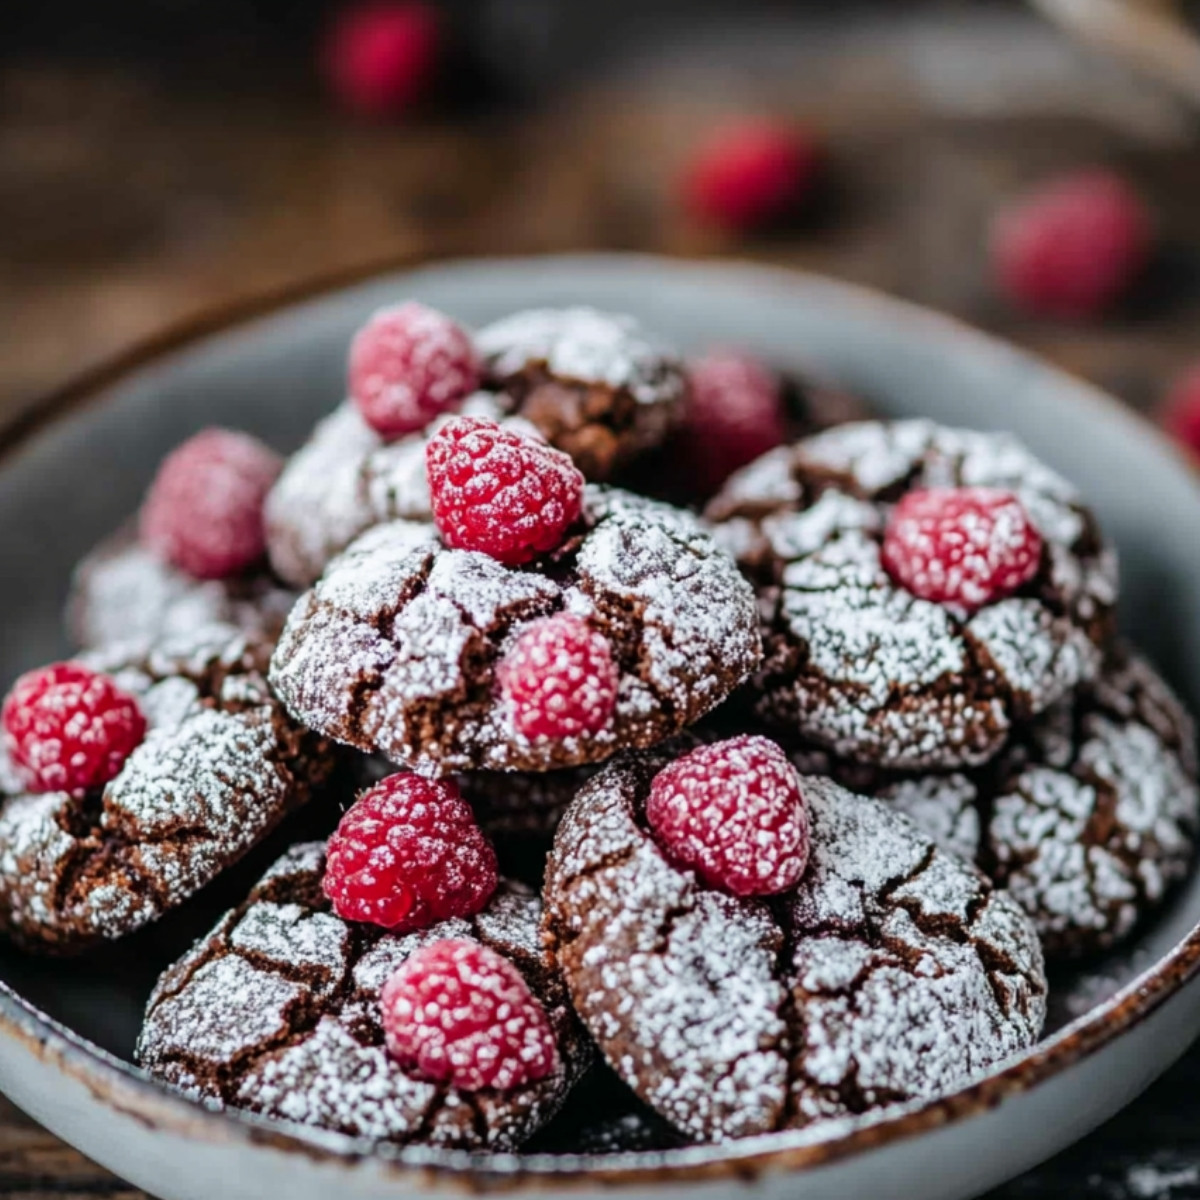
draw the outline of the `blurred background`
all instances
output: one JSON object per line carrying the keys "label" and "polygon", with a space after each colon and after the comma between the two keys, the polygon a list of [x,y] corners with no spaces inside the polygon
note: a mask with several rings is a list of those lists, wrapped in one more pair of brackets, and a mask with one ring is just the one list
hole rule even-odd
{"label": "blurred background", "polygon": [[[738,255],[821,270],[943,308],[1027,344],[1143,406],[1151,406],[1200,349],[1200,49],[1200,10],[1162,0],[890,0],[808,4],[795,0],[460,0],[359,4],[317,0],[7,0],[0,4],[0,414],[11,414],[66,377],[169,323],[315,276],[409,255],[514,253],[599,248]],[[1153,259],[1104,311],[1063,320],[1007,297],[988,255],[989,231],[1000,209],[1062,174],[1100,165],[1135,188],[1154,226]],[[798,131],[803,160],[774,166],[787,177],[737,177],[739,145],[711,146],[724,128],[751,120]],[[768,213],[737,211],[744,190],[778,185],[795,193]],[[712,153],[732,160],[734,176],[697,193],[697,161]]]}
{"label": "blurred background", "polygon": [[[330,276],[410,257],[605,249],[736,256],[822,271],[938,307],[1022,343],[1155,415],[1170,411],[1173,432],[1200,449],[1200,4],[1136,0],[443,0],[0,0],[0,423],[15,417],[69,377],[167,326]],[[1200,1197],[1200,1131],[1195,1120],[1195,1055],[1104,1132],[997,1195],[1003,1199]],[[0,1104],[0,1195],[141,1197]]]}

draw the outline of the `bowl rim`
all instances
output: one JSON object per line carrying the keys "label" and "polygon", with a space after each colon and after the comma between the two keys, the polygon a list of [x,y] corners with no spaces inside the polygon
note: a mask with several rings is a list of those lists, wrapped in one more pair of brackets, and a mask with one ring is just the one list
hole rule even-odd
{"label": "bowl rim", "polygon": [[[14,1040],[42,1062],[84,1087],[98,1100],[149,1128],[208,1142],[264,1146],[313,1160],[350,1166],[369,1162],[397,1182],[420,1188],[473,1194],[523,1190],[635,1187],[658,1183],[748,1181],[764,1174],[816,1168],[981,1114],[1078,1064],[1144,1021],[1200,973],[1200,927],[1198,923],[1170,951],[1109,998],[1001,1069],[952,1094],[847,1123],[829,1122],[812,1129],[766,1135],[723,1145],[613,1155],[487,1154],[382,1145],[234,1110],[217,1111],[183,1097],[47,1016],[0,979],[0,1035]],[[728,257],[586,252],[497,257],[407,253],[310,278],[202,310],[132,344],[30,402],[0,432],[0,465],[41,432],[99,399],[142,369],[253,322],[394,273],[422,269],[576,263],[589,266],[694,268],[793,287],[807,283],[833,295],[845,306],[876,309],[939,340],[968,341],[976,353],[1015,355],[1074,391],[1077,397],[1139,426],[1167,454],[1191,469],[1191,459],[1145,417],[1094,385],[1027,350],[934,309],[865,286],[790,267]]]}

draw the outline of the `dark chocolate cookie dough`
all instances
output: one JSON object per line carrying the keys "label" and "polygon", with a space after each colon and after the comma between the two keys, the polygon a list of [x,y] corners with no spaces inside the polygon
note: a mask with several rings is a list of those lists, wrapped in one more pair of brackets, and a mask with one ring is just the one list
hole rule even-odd
{"label": "dark chocolate cookie dough", "polygon": [[101,647],[124,641],[152,642],[160,638],[186,635],[206,625],[229,625],[250,636],[276,638],[297,596],[262,566],[224,580],[198,580],[179,570],[140,544],[132,531],[124,531],[104,541],[77,566],[73,576],[66,621],[73,641],[83,648]]}
{"label": "dark chocolate cookie dough", "polygon": [[666,858],[645,825],[643,807],[652,779],[666,759],[654,753],[622,756],[586,785],[563,819],[547,869],[545,933],[580,1015],[610,1064],[643,1100],[692,1138],[715,1141],[804,1126],[814,1121],[949,1093],[1037,1039],[1045,1016],[1046,989],[1039,938],[1025,912],[974,868],[941,851],[905,817],[878,801],[852,794],[826,779],[803,778],[812,836],[809,866],[795,891],[768,901],[738,899],[706,887]]}
{"label": "dark chocolate cookie dough", "polygon": [[1117,651],[1099,680],[1021,731],[996,763],[979,771],[917,776],[881,782],[878,793],[906,812],[942,846],[976,862],[1024,907],[1038,926],[1048,958],[1076,957],[1110,948],[1161,904],[1192,863],[1200,820],[1193,722],[1175,697],[1146,661],[1122,649]]}
{"label": "dark chocolate cookie dough", "polygon": [[[324,845],[313,843],[296,846],[275,865],[244,903],[223,918],[212,933],[162,976],[151,997],[135,1056],[144,1068],[193,1098],[367,1139],[453,1148],[514,1150],[553,1116],[589,1060],[589,1048],[538,938],[538,898],[518,886],[503,883],[484,910],[472,918],[448,920],[418,933],[396,935],[373,926],[345,922],[332,913],[321,889]],[[447,937],[477,940],[515,964],[546,1011],[557,1040],[561,1066],[548,1077],[512,1090],[468,1092],[422,1079],[402,1069],[386,1052],[378,1000],[383,984],[408,956],[431,941]]]}
{"label": "dark chocolate cookie dough", "polygon": [[[786,735],[799,735],[844,756],[893,768],[948,767],[984,762],[998,751],[1015,723],[1034,717],[1098,671],[1117,593],[1116,559],[1076,491],[1007,435],[947,429],[923,420],[849,424],[768,454],[734,476],[706,511],[722,544],[734,554],[760,590],[765,664],[750,688],[758,715]],[[889,507],[909,489],[939,486],[991,487],[1015,492],[1043,539],[1042,559],[1034,577],[1014,594],[967,615],[915,596],[893,581],[881,563],[881,546]]]}
{"label": "dark chocolate cookie dough", "polygon": [[[753,594],[735,566],[689,514],[616,490],[588,485],[581,528],[554,556],[522,569],[510,568],[483,554],[445,548],[433,527],[400,521],[368,531],[335,561],[293,610],[272,661],[271,680],[293,716],[318,731],[364,751],[377,752],[401,765],[439,774],[475,769],[540,771],[598,761],[623,748],[650,746],[688,726],[717,705],[751,672],[759,660],[759,633]],[[495,682],[496,663],[531,621],[563,610],[585,619],[609,640],[620,675],[612,719],[600,732],[567,739],[530,738],[519,732]]]}
{"label": "dark chocolate cookie dough", "polygon": [[6,757],[0,767],[0,929],[28,948],[68,951],[129,934],[177,906],[249,851],[290,811],[306,802],[333,767],[329,743],[296,725],[271,695],[265,676],[270,647],[231,630],[210,627],[199,634],[164,641],[149,650],[96,652],[80,660],[110,675],[137,700],[148,722],[148,734],[102,791],[83,795],[25,792]]}

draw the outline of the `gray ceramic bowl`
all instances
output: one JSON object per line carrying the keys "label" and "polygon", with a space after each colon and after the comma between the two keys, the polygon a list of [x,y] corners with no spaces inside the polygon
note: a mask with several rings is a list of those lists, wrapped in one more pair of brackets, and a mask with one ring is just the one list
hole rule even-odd
{"label": "gray ceramic bowl", "polygon": [[[0,468],[0,551],[7,581],[0,603],[0,680],[64,652],[59,615],[70,565],[133,510],[161,455],[189,432],[214,421],[253,430],[286,449],[339,399],[349,334],[376,305],[413,296],[476,324],[519,307],[577,302],[633,312],[687,348],[718,341],[752,347],[783,368],[812,362],[892,413],[1015,432],[1087,493],[1124,555],[1123,622],[1194,704],[1200,697],[1200,486],[1155,432],[1094,390],[1009,348],[927,312],[821,279],[766,269],[611,256],[441,265],[382,277],[225,325],[170,338],[50,403],[14,436]],[[952,1097],[884,1116],[724,1147],[615,1158],[490,1157],[394,1150],[379,1155],[349,1140],[201,1109],[144,1080],[127,1062],[143,998],[159,963],[143,942],[90,964],[33,962],[8,953],[0,960],[0,1086],[23,1108],[90,1156],[154,1194],[175,1200],[345,1197],[349,1200],[489,1191],[623,1192],[635,1196],[752,1193],[764,1200],[801,1194],[814,1200],[918,1196],[936,1200],[973,1195],[1023,1170],[1095,1127],[1143,1089],[1200,1032],[1200,877],[1194,876],[1159,921],[1143,931],[1130,953],[1060,983],[1051,1033],[1035,1051]]]}

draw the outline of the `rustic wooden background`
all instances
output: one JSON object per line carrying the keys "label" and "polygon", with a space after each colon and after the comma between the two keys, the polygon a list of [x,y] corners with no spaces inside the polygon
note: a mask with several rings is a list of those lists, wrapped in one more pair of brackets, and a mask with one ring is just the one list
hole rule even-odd
{"label": "rustic wooden background", "polygon": [[[666,5],[661,21],[648,22],[646,0],[607,0],[603,66],[594,65],[595,26],[569,26],[548,46],[525,30],[503,32],[499,0],[483,13],[498,28],[490,66],[515,100],[458,87],[456,103],[401,128],[358,127],[329,112],[300,62],[276,71],[179,66],[170,56],[86,53],[88,38],[56,39],[55,21],[43,19],[20,55],[0,55],[0,420],[13,416],[66,377],[174,321],[318,274],[409,253],[511,253],[596,248],[735,254],[825,271],[947,309],[1031,347],[1146,409],[1173,373],[1200,353],[1200,114],[1120,66],[1077,48],[1013,3],[736,7]],[[1048,172],[1098,161],[1120,167],[1142,184],[1160,219],[1164,252],[1125,312],[1102,325],[1073,328],[1018,319],[990,291],[983,251],[987,222],[998,201]],[[828,194],[803,223],[770,239],[734,245],[686,225],[672,203],[670,180],[693,139],[715,119],[750,108],[806,117],[826,132],[833,160]],[[1200,1198],[1200,1055],[1197,1051],[1118,1120],[1059,1159],[997,1193],[993,1200]],[[141,1197],[7,1107],[0,1106],[0,1197]]]}

